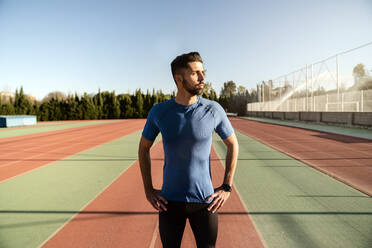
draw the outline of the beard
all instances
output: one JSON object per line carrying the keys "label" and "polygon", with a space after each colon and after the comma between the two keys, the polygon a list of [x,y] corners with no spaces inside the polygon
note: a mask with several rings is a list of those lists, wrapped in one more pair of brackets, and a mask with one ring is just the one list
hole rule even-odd
{"label": "beard", "polygon": [[203,91],[203,88],[199,88],[198,85],[203,84],[204,84],[204,82],[200,82],[200,83],[194,86],[190,86],[192,85],[185,79],[183,79],[182,84],[185,90],[193,96],[198,95],[202,95]]}

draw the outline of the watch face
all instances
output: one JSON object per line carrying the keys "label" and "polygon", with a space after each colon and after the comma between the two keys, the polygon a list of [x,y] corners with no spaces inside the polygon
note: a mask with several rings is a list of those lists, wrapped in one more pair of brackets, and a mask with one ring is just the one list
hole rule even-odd
{"label": "watch face", "polygon": [[231,186],[230,186],[227,184],[223,184],[222,186],[223,190],[227,192],[231,192],[232,190]]}

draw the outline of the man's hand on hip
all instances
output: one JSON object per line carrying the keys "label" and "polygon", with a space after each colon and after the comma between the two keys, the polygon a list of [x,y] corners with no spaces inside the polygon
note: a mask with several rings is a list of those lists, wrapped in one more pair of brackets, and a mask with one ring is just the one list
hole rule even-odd
{"label": "man's hand on hip", "polygon": [[227,192],[225,191],[220,187],[216,189],[214,194],[213,194],[206,199],[207,202],[213,199],[213,200],[208,207],[208,211],[212,211],[212,213],[213,213],[220,209],[224,204],[229,197],[230,196],[230,192]]}
{"label": "man's hand on hip", "polygon": [[167,210],[165,204],[168,204],[167,200],[160,194],[160,190],[152,189],[153,190],[146,191],[146,197],[147,199],[155,209],[161,212]]}

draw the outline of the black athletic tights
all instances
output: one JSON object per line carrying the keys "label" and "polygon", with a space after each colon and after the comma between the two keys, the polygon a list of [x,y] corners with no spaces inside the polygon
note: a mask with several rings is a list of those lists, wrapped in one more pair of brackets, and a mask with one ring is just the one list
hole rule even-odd
{"label": "black athletic tights", "polygon": [[189,203],[168,201],[167,207],[167,211],[159,212],[159,229],[162,243],[164,248],[176,248],[180,247],[183,234],[186,223],[187,217],[195,237],[196,243],[198,248],[210,248],[215,247],[218,229],[218,215],[207,210],[209,204],[199,203]]}

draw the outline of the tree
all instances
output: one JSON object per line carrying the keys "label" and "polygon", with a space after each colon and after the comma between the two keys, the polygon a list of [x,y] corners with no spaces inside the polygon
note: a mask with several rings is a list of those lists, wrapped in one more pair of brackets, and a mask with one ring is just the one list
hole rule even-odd
{"label": "tree", "polygon": [[136,90],[134,99],[135,105],[135,114],[137,118],[142,118],[144,113],[144,100],[140,89]]}
{"label": "tree", "polygon": [[364,64],[360,63],[356,65],[353,69],[353,75],[355,79],[356,83],[358,80],[358,79],[363,78],[366,74],[364,66]]}
{"label": "tree", "polygon": [[232,81],[227,81],[229,82],[225,82],[220,92],[220,96],[218,100],[218,101],[225,110],[226,111],[228,112],[232,112],[234,108],[233,106],[234,104],[234,100],[233,98],[236,94],[237,90],[236,88],[236,84]]}
{"label": "tree", "polygon": [[213,88],[211,88],[209,94],[209,99],[215,101],[217,101],[218,100],[216,92]]}
{"label": "tree", "polygon": [[250,92],[250,102],[258,102],[258,97],[257,90],[253,88],[252,88]]}
{"label": "tree", "polygon": [[6,115],[13,115],[15,114],[15,110],[13,105],[11,101],[7,102],[6,104],[2,105],[1,106],[1,114]]}
{"label": "tree", "polygon": [[79,107],[81,108],[82,115],[82,119],[86,120],[97,119],[98,114],[97,109],[93,102],[93,101],[90,96],[86,93],[85,92],[83,96],[81,99],[81,103]]}
{"label": "tree", "polygon": [[65,115],[65,119],[70,120],[76,120],[80,119],[81,115],[80,111],[82,110],[80,109],[79,108],[79,102],[80,102],[79,98],[75,92],[75,95],[68,95],[67,99],[64,102],[64,108],[66,112]]}
{"label": "tree", "polygon": [[40,106],[39,111],[40,109],[39,120],[42,121],[49,121],[49,112],[50,106],[49,108],[49,103],[50,102],[47,101],[43,102]]}
{"label": "tree", "polygon": [[210,82],[205,82],[204,85],[203,90],[202,97],[205,98],[209,99],[210,89],[211,91],[212,86]]}
{"label": "tree", "polygon": [[134,110],[132,106],[132,102],[131,97],[129,94],[121,94],[117,96],[120,106],[120,118],[132,118],[134,114]]}
{"label": "tree", "polygon": [[246,93],[246,88],[245,87],[240,85],[238,88],[238,95],[245,95]]}
{"label": "tree", "polygon": [[144,110],[143,117],[147,116],[147,114],[153,105],[152,100],[152,98],[148,89],[145,96],[144,94]]}
{"label": "tree", "polygon": [[239,116],[243,116],[246,115],[247,109],[247,104],[251,101],[251,97],[247,89],[243,86],[239,86],[238,89],[238,95],[235,97],[233,98],[235,99],[234,106],[234,112],[238,114]]}
{"label": "tree", "polygon": [[157,104],[159,101],[158,95],[156,91],[155,93],[155,89],[153,89],[152,96],[152,101],[153,105]]}
{"label": "tree", "polygon": [[365,69],[365,68],[364,64],[360,63],[353,68],[353,74],[355,83],[354,84],[352,88],[352,89],[359,90],[363,90],[372,89],[372,78]]}
{"label": "tree", "polygon": [[37,117],[38,122],[40,119],[40,111],[39,106],[40,108],[39,104],[40,105],[38,101],[35,101],[33,106],[33,110],[32,114],[36,115]]}
{"label": "tree", "polygon": [[23,88],[21,85],[20,91],[16,90],[14,103],[15,113],[18,114],[24,115],[26,114],[30,114],[32,110],[32,105],[30,101],[26,95],[24,93]]}
{"label": "tree", "polygon": [[212,84],[211,82],[206,82],[204,85],[202,96],[204,98],[206,98],[212,100],[217,101],[217,95],[215,90],[213,89]]}
{"label": "tree", "polygon": [[360,63],[353,68],[354,86],[352,86],[358,90],[362,87],[363,83],[363,80],[366,75],[365,68],[364,69],[364,64]]}
{"label": "tree", "polygon": [[120,118],[120,105],[118,100],[115,94],[115,91],[111,92],[105,91],[106,92],[102,92],[103,104],[103,114],[102,112],[103,119],[116,119]]}
{"label": "tree", "polygon": [[228,97],[232,97],[231,96],[236,94],[236,84],[232,81],[227,81],[229,82],[225,82],[220,94],[220,95],[230,98]]}
{"label": "tree", "polygon": [[103,99],[100,89],[99,89],[97,94],[94,96],[93,97],[93,102],[96,108],[97,114],[97,119],[102,119],[103,117]]}
{"label": "tree", "polygon": [[118,101],[116,96],[115,91],[112,91],[110,95],[109,96],[109,103],[111,108],[110,109],[109,114],[109,118],[117,119],[120,118],[120,106],[119,101]]}

